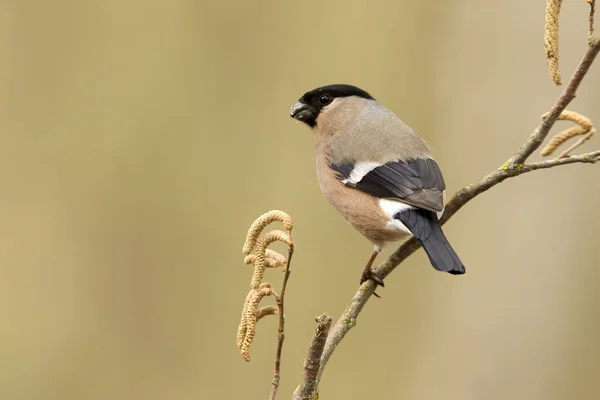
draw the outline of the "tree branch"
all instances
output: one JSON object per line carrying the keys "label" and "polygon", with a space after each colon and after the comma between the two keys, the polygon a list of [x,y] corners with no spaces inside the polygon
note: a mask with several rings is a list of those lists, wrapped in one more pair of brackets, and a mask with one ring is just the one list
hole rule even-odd
{"label": "tree branch", "polygon": [[[530,164],[524,164],[530,155],[541,145],[560,114],[575,97],[576,91],[600,50],[600,39],[591,39],[588,49],[572,77],[545,119],[539,125],[519,150],[502,166],[471,185],[459,190],[447,204],[443,216],[440,220],[442,224],[446,222],[470,200],[507,179],[513,177],[539,169],[545,169],[567,164],[578,163],[592,163],[600,161],[600,151]],[[310,393],[315,393],[326,365],[337,346],[343,339],[350,329],[355,326],[357,317],[375,290],[375,285],[372,280],[368,280],[360,286],[345,311],[329,332],[321,358],[318,373],[309,381],[312,377],[305,374],[302,384],[296,389],[294,399],[310,399],[310,397],[296,397],[296,393],[301,392],[303,387],[309,386],[315,389]],[[373,271],[382,279],[388,275],[403,261],[416,251],[421,245],[413,238],[403,244],[383,263]]]}
{"label": "tree branch", "polygon": [[323,351],[332,321],[332,318],[324,314],[314,319],[317,321],[317,329],[309,346],[308,355],[305,361],[302,381],[294,393],[293,400],[313,400],[317,391],[317,375],[319,371]]}
{"label": "tree branch", "polygon": [[285,292],[291,271],[291,262],[294,250],[294,243],[293,243],[290,230],[289,237],[291,244],[288,248],[288,255],[286,268],[281,290],[279,294],[276,298],[276,302],[278,309],[278,339],[274,371],[271,390],[269,399],[274,400],[279,386],[280,378],[280,370],[282,349],[285,338],[285,333],[284,328],[285,324],[284,305]]}

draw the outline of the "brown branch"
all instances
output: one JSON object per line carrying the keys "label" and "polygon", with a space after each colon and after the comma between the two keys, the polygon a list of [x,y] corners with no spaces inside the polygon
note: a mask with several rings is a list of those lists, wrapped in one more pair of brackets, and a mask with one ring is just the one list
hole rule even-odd
{"label": "brown branch", "polygon": [[317,323],[316,331],[309,346],[308,353],[304,363],[304,369],[301,383],[294,392],[293,400],[310,400],[318,398],[317,376],[320,368],[321,358],[326,341],[328,337],[329,330],[332,322],[332,318],[324,314],[314,319]]}
{"label": "brown branch", "polygon": [[[507,179],[513,177],[536,170],[550,168],[566,164],[579,163],[591,163],[600,161],[600,151],[582,155],[553,160],[548,160],[532,164],[524,164],[528,157],[539,147],[561,113],[573,99],[576,91],[591,65],[600,50],[600,40],[596,39],[590,41],[590,46],[569,82],[547,116],[534,131],[525,143],[513,157],[498,169],[490,173],[475,183],[458,191],[447,204],[443,216],[439,221],[443,224],[467,203],[477,196]],[[345,311],[329,332],[321,358],[319,371],[314,378],[314,382],[304,382],[296,389],[297,393],[302,386],[310,385],[314,386],[313,394],[317,391],[321,377],[327,363],[337,346],[356,323],[357,317],[375,290],[375,285],[372,280],[368,280],[360,286]],[[403,261],[416,251],[421,245],[413,238],[403,244],[383,263],[376,268],[374,272],[382,279],[388,275]]]}
{"label": "brown branch", "polygon": [[291,231],[289,231],[290,244],[288,248],[288,253],[287,264],[281,290],[279,296],[276,297],[276,301],[278,309],[278,338],[275,363],[273,380],[269,399],[274,400],[279,386],[280,378],[280,370],[282,349],[285,337],[284,326],[285,326],[284,303],[284,298],[288,280],[291,273],[291,262],[294,249],[294,243],[291,235]]}

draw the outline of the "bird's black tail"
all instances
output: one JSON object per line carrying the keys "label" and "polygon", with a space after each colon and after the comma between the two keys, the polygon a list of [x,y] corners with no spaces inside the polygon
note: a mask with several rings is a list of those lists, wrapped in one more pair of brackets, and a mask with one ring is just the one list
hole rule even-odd
{"label": "bird's black tail", "polygon": [[411,232],[422,245],[427,254],[432,265],[437,270],[447,272],[456,275],[464,274],[466,270],[463,264],[449,243],[442,230],[435,213],[427,210],[414,208],[398,212],[394,217],[403,223]]}

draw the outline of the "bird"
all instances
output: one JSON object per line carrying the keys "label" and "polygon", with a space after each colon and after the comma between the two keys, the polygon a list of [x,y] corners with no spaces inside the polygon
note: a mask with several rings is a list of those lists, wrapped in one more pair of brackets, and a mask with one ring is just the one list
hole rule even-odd
{"label": "bird", "polygon": [[435,270],[460,275],[466,272],[465,267],[445,236],[439,221],[445,207],[445,183],[439,167],[423,139],[392,112],[364,90],[350,84],[332,84],[308,91],[291,107],[289,116],[311,127],[315,140],[317,178],[322,194],[339,214],[373,244],[373,252],[362,272],[360,284],[369,279],[384,287],[384,282],[370,268],[379,253],[386,244],[413,236],[420,242]]}

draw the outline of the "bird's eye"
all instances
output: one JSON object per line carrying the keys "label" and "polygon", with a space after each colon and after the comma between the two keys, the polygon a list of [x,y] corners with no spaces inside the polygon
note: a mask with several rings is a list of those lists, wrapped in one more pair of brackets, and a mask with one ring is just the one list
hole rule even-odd
{"label": "bird's eye", "polygon": [[332,102],[332,97],[330,96],[331,95],[325,94],[319,97],[319,103],[322,105],[327,105]]}

